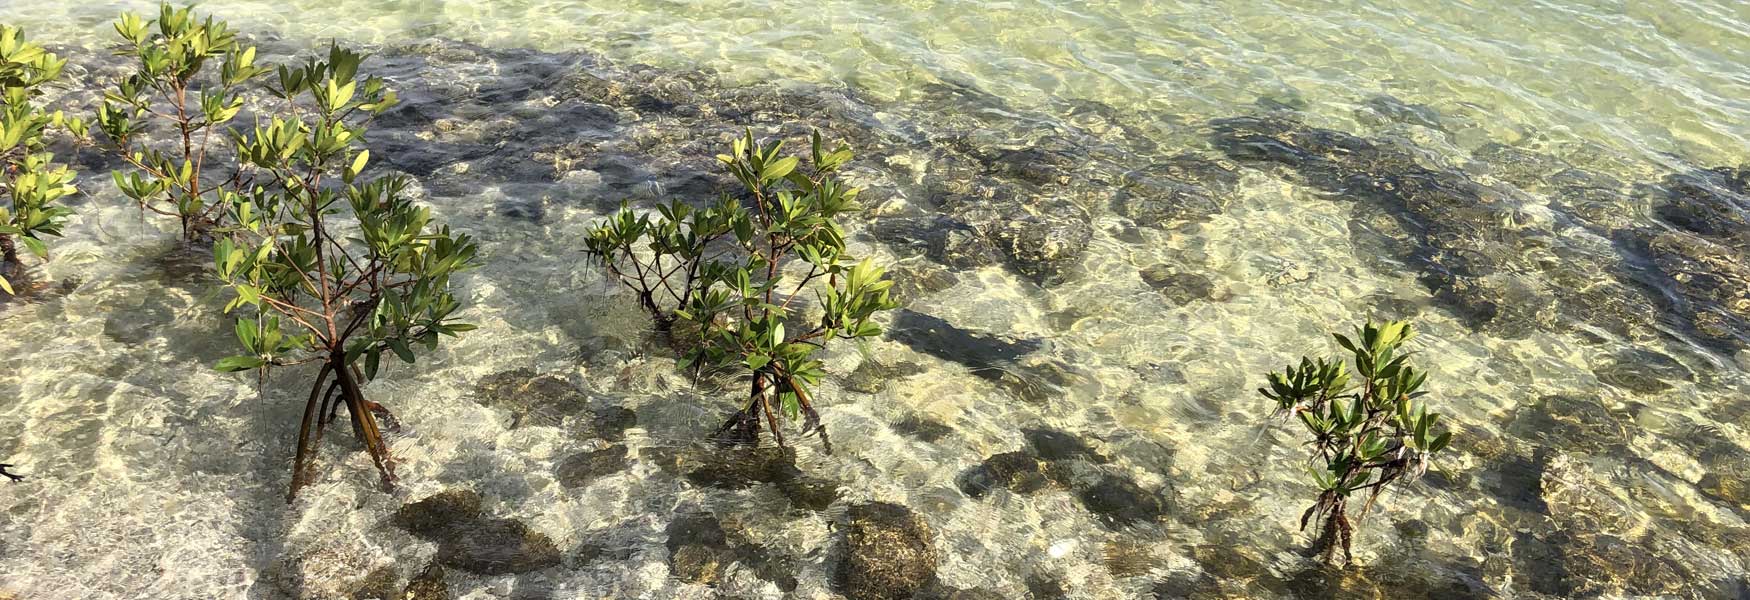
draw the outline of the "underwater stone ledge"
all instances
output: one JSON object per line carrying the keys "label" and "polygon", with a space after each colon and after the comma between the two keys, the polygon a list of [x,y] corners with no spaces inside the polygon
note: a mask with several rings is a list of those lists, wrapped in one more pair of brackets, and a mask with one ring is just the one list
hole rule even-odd
{"label": "underwater stone ledge", "polygon": [[438,544],[435,561],[437,565],[485,575],[525,573],[557,566],[562,560],[561,553],[548,536],[531,528],[520,520],[488,517],[483,511],[479,494],[465,488],[445,491],[402,506],[389,519],[394,525]]}

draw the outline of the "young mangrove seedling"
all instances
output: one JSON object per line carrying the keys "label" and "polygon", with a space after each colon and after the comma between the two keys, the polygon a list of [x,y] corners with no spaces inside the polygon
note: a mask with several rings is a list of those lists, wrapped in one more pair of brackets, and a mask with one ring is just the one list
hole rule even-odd
{"label": "young mangrove seedling", "polygon": [[[732,143],[732,152],[716,157],[746,190],[741,200],[725,196],[714,204],[700,209],[678,200],[656,206],[656,216],[625,206],[588,232],[587,251],[634,293],[660,329],[690,347],[681,360],[688,369],[729,369],[747,373],[749,390],[745,404],[720,427],[715,438],[728,445],[757,445],[763,422],[779,447],[786,444],[778,419],[802,420],[802,436],[818,433],[827,452],[832,450],[809,390],[824,376],[823,364],[812,355],[832,340],[879,337],[882,328],[870,319],[878,312],[895,308],[883,269],[866,259],[859,262],[847,254],[843,231],[835,217],[860,208],[855,200],[859,190],[839,180],[836,172],[853,157],[849,147],[824,148],[818,131],[811,136],[810,162],[805,167],[798,156],[780,156],[783,143],[761,144],[750,131]],[[817,309],[819,319],[787,330],[786,321]]]}
{"label": "young mangrove seedling", "polygon": [[1370,322],[1360,329],[1358,340],[1336,333],[1335,341],[1351,354],[1354,378],[1342,359],[1306,358],[1282,371],[1268,374],[1269,386],[1258,391],[1276,403],[1277,414],[1299,420],[1308,431],[1310,454],[1307,470],[1320,492],[1316,502],[1302,514],[1301,530],[1315,517],[1320,518],[1320,533],[1314,548],[1330,563],[1340,545],[1346,563],[1351,561],[1352,524],[1348,512],[1350,498],[1364,492],[1363,517],[1388,485],[1414,480],[1426,471],[1430,458],[1448,446],[1453,433],[1435,431],[1440,415],[1427,409],[1422,388],[1427,375],[1406,364],[1412,354],[1401,349],[1415,335],[1407,320],[1378,324]]}
{"label": "young mangrove seedling", "polygon": [[244,310],[234,329],[247,354],[220,360],[218,370],[237,371],[305,363],[320,364],[309,393],[299,434],[289,499],[310,480],[309,466],[324,429],[343,404],[387,487],[394,483],[393,461],[380,429],[379,417],[392,424],[382,407],[365,399],[361,386],[378,375],[380,358],[386,350],[408,364],[415,361],[415,348],[434,349],[441,335],[455,336],[474,327],[450,320],[459,306],[450,289],[450,275],[473,266],[477,249],[470,237],[433,224],[430,211],[411,200],[405,177],[362,177],[371,157],[363,147],[364,127],[352,116],[380,113],[395,100],[379,79],[358,77],[362,56],[335,45],[324,60],[311,59],[303,67],[279,69],[278,99],[295,108],[258,124],[252,132],[234,133],[239,177],[249,185],[217,195],[235,231],[213,242],[215,271],[235,295],[225,310]]}
{"label": "young mangrove seedling", "polygon": [[[178,219],[184,240],[210,240],[222,230],[230,194],[249,190],[242,162],[215,155],[233,147],[228,126],[245,107],[245,86],[273,69],[255,65],[256,47],[242,45],[225,22],[194,14],[193,7],[177,8],[162,3],[157,19],[147,20],[132,13],[124,14],[113,26],[123,41],[117,53],[130,59],[136,70],[105,93],[94,120],[102,135],[96,144],[127,162],[130,172],[114,171],[115,185],[143,211]],[[281,87],[274,92],[283,95],[287,85],[282,71]]]}
{"label": "young mangrove seedling", "polygon": [[49,111],[38,104],[41,89],[59,76],[65,64],[64,60],[28,41],[20,28],[0,24],[0,195],[5,201],[0,207],[0,299],[17,294],[15,286],[26,272],[17,247],[22,244],[39,259],[48,257],[44,236],[60,236],[62,226],[73,211],[58,204],[59,200],[75,192],[74,174],[68,167],[56,163],[54,154],[47,149],[47,133],[52,128],[63,127],[75,136],[84,134],[85,126],[80,120],[66,118],[61,111]]}

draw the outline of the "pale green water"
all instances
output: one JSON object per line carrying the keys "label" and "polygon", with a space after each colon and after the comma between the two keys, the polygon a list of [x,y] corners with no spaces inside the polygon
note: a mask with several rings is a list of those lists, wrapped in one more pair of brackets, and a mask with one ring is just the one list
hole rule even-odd
{"label": "pale green water", "polygon": [[[1000,263],[950,269],[864,234],[854,244],[910,273],[952,272],[953,287],[914,295],[909,308],[967,329],[1042,340],[1045,349],[1009,368],[1036,382],[1053,362],[1072,375],[1041,400],[899,339],[873,343],[870,356],[924,370],[873,393],[828,385],[824,406],[837,453],[801,448],[803,471],[839,483],[843,497],[821,514],[793,508],[770,484],[732,491],[696,485],[659,468],[663,451],[699,440],[731,407],[730,394],[697,390],[639,343],[641,316],[581,257],[580,233],[614,200],[642,189],[584,167],[595,156],[634,148],[671,159],[679,118],[643,109],[546,177],[513,170],[515,161],[549,160],[569,130],[600,132],[582,121],[561,121],[534,139],[500,139],[490,117],[386,124],[379,133],[452,145],[497,139],[500,154],[448,163],[423,179],[442,218],[483,238],[488,267],[460,280],[478,331],[368,390],[410,427],[394,444],[405,485],[393,496],[377,492],[368,460],[332,436],[320,466],[326,476],[292,507],[282,503],[301,391],[292,372],[263,398],[250,382],[205,369],[231,345],[208,283],[174,254],[169,224],[140,220],[97,173],[84,180],[91,199],[39,275],[60,292],[0,313],[0,457],[34,478],[0,488],[0,598],[272,598],[334,594],[362,573],[387,567],[396,589],[437,554],[436,546],[386,524],[396,506],[451,487],[479,489],[491,515],[524,520],[565,554],[560,566],[512,576],[448,573],[457,598],[832,597],[833,526],[848,504],[874,499],[910,505],[936,530],[941,583],[1017,597],[1115,598],[1194,593],[1211,597],[1661,595],[1726,599],[1750,593],[1750,421],[1745,352],[1702,342],[1668,313],[1625,333],[1552,311],[1528,336],[1468,327],[1400,259],[1383,269],[1358,265],[1350,227],[1371,205],[1320,199],[1314,185],[1242,164],[1223,211],[1188,227],[1139,227],[1098,199],[1103,183],[1065,185],[1089,215],[1093,238],[1064,283],[1041,287]],[[278,37],[278,51],[328,41],[394,48],[427,37],[555,53],[584,52],[704,78],[730,90],[772,79],[805,95],[845,90],[885,136],[863,181],[888,199],[854,229],[929,205],[922,182],[966,183],[939,158],[941,144],[1012,148],[1071,127],[1104,144],[1096,154],[1122,172],[1189,151],[1210,157],[1208,120],[1257,113],[1260,97],[1297,107],[1306,125],[1413,143],[1427,166],[1464,167],[1485,143],[1511,144],[1617,180],[1632,199],[1613,212],[1630,223],[1650,223],[1655,198],[1629,193],[1676,171],[1750,163],[1750,5],[1727,2],[716,2],[221,1],[205,5],[243,31]],[[1325,336],[1389,305],[1419,316],[1424,363],[1462,438],[1435,478],[1392,494],[1359,533],[1360,574],[1332,583],[1311,575],[1295,520],[1314,494],[1297,465],[1291,427],[1260,421],[1259,374],[1305,352],[1331,350]],[[1071,489],[968,497],[955,480],[989,456],[1025,447],[1023,428],[1067,431],[1113,460],[1096,467],[1173,500],[1158,522],[1108,527]],[[479,379],[522,366],[561,377],[585,390],[592,404],[636,409],[627,468],[576,489],[556,484],[554,470],[566,457],[610,443],[578,434],[578,414],[517,423],[507,408],[476,403]],[[676,511],[711,511],[746,542],[794,559],[795,589],[787,593],[743,563],[711,587],[671,577],[665,530]],[[1524,186],[1495,211],[1530,222],[1524,260],[1478,280],[1536,280],[1536,299],[1577,286],[1521,270],[1557,249],[1617,256],[1608,236],[1574,226],[1553,184]],[[423,72],[395,62],[395,84],[461,103],[531,66],[573,64],[573,56],[458,53]],[[73,58],[99,52],[115,11],[147,3],[1,3],[0,21],[23,25]],[[1638,393],[1596,374],[1629,348],[1673,356],[1671,388]],[[1160,262],[1207,277],[1214,292],[1180,305],[1150,288],[1138,272]],[[532,96],[486,104],[498,111],[562,104],[566,87],[535,77]],[[1384,93],[1428,117],[1382,120],[1367,102]],[[948,425],[946,434],[925,442],[899,424],[919,416]],[[849,376],[865,358],[847,348],[830,365]],[[507,218],[503,205],[542,205],[538,219]],[[944,80],[991,95],[931,95]],[[1145,558],[1129,569],[1106,557],[1114,548]],[[1506,225],[1484,237],[1517,240]],[[98,67],[80,81],[114,76]],[[1539,402],[1558,393],[1586,400]]]}

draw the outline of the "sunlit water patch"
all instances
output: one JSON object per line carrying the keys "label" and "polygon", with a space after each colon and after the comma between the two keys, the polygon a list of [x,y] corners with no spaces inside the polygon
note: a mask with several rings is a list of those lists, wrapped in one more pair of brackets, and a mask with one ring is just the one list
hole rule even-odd
{"label": "sunlit water patch", "polygon": [[[1620,594],[1720,598],[1744,595],[1750,548],[1750,407],[1743,374],[1750,307],[1745,159],[1750,17],[1731,4],[1467,4],[857,3],[223,2],[209,7],[283,57],[332,38],[368,46],[406,102],[372,128],[377,163],[411,174],[443,220],[482,239],[486,266],[459,279],[476,332],[370,385],[373,398],[396,411],[402,488],[382,494],[368,459],[341,435],[323,444],[319,480],[289,507],[284,500],[303,372],[278,372],[264,384],[204,368],[233,351],[201,250],[180,249],[161,223],[138,218],[98,176],[88,177],[77,223],[37,273],[41,292],[0,312],[0,455],[33,478],[0,488],[0,592],[30,598],[374,597],[442,586],[458,597],[823,597],[860,591],[840,571],[856,552],[925,557],[929,591],[947,597],[1553,597]],[[622,199],[708,198],[730,181],[710,159],[742,127],[797,140],[811,125],[854,145],[869,211],[853,221],[853,250],[891,264],[902,300],[884,340],[831,353],[822,411],[835,446],[725,453],[702,442],[730,409],[735,392],[685,377],[628,298],[582,256],[583,231]],[[1303,353],[1328,350],[1327,333],[1370,316],[1417,319],[1422,360],[1458,434],[1455,454],[1365,518],[1357,545],[1361,566],[1343,573],[1317,568],[1295,523],[1311,498],[1288,427],[1264,420],[1257,375]],[[121,3],[0,6],[0,20],[26,25],[78,61],[76,89],[119,73],[100,38]],[[858,530],[928,545],[863,548]]]}

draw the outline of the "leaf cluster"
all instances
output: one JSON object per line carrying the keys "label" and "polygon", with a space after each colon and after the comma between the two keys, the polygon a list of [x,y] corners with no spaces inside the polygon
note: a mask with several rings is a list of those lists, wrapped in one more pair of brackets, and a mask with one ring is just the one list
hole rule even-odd
{"label": "leaf cluster", "polygon": [[[209,153],[226,150],[233,143],[228,126],[242,112],[248,99],[248,85],[274,70],[256,63],[256,47],[241,43],[225,22],[195,15],[192,7],[177,8],[165,3],[154,20],[127,12],[113,26],[121,40],[116,54],[130,58],[135,71],[106,92],[95,116],[100,146],[122,158],[131,170],[112,172],[116,187],[146,211],[180,219],[186,239],[206,237],[222,226],[222,215],[236,189],[249,187],[236,161],[208,161]],[[170,134],[155,145],[149,137],[154,128],[168,129]],[[215,163],[233,168],[211,172]]]}
{"label": "leaf cluster", "polygon": [[358,76],[363,56],[335,45],[323,59],[313,58],[299,68],[279,68],[281,85],[273,91],[290,109],[259,121],[251,131],[229,130],[242,179],[218,192],[231,233],[213,243],[214,271],[234,294],[225,310],[245,309],[258,317],[240,319],[236,335],[247,353],[217,364],[221,370],[239,370],[320,359],[350,365],[361,359],[365,378],[374,378],[385,351],[410,364],[416,347],[434,348],[440,337],[470,331],[473,326],[451,320],[461,305],[450,290],[450,276],[474,266],[478,249],[471,237],[434,224],[430,210],[413,201],[405,176],[366,177],[371,155],[363,146],[364,118],[381,112],[394,104],[394,95],[377,79]]}
{"label": "leaf cluster", "polygon": [[[38,104],[42,88],[56,80],[64,68],[65,60],[29,41],[21,29],[0,24],[0,193],[7,201],[0,205],[0,245],[4,245],[6,268],[18,268],[14,242],[21,243],[33,254],[41,258],[48,256],[44,236],[60,236],[62,227],[73,211],[58,204],[59,200],[75,192],[73,172],[65,165],[56,163],[54,154],[47,149],[47,132],[52,128],[64,128],[75,135],[83,134],[86,126],[82,120],[67,117],[60,111],[51,112]],[[0,289],[11,295],[16,291],[0,268]]]}
{"label": "leaf cluster", "polygon": [[1450,445],[1452,431],[1438,431],[1439,414],[1428,410],[1425,398],[1426,374],[1407,363],[1413,354],[1402,349],[1416,334],[1408,321],[1365,324],[1353,338],[1337,333],[1333,338],[1349,354],[1347,363],[1343,358],[1304,358],[1297,364],[1267,375],[1268,386],[1258,392],[1275,403],[1278,414],[1290,415],[1301,423],[1310,439],[1311,454],[1307,471],[1321,491],[1320,500],[1303,516],[1302,527],[1314,513],[1341,521],[1345,549],[1347,545],[1347,523],[1343,515],[1344,500],[1359,492],[1366,492],[1369,507],[1389,483],[1416,478],[1426,470],[1429,459]]}
{"label": "leaf cluster", "polygon": [[[727,196],[701,209],[678,200],[657,206],[654,215],[625,206],[588,232],[586,250],[638,296],[641,304],[664,329],[678,321],[687,324],[690,348],[683,360],[688,368],[735,368],[754,375],[756,391],[767,389],[759,383],[767,379],[776,389],[779,409],[789,418],[814,417],[807,390],[825,375],[820,361],[812,357],[828,340],[879,337],[882,328],[872,320],[877,313],[897,307],[881,266],[848,255],[839,215],[861,209],[855,200],[860,190],[840,180],[837,173],[853,156],[848,146],[826,149],[818,131],[812,134],[807,158],[783,154],[784,142],[762,143],[748,129],[718,160],[740,183],[745,193],[740,199]],[[787,328],[807,305],[819,310],[819,318],[803,328]],[[812,303],[795,303],[812,292]]]}

